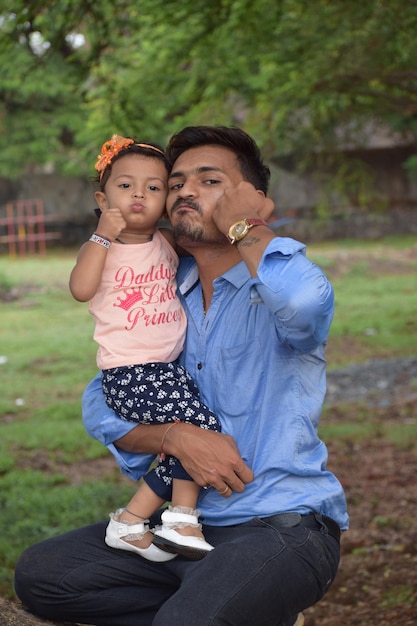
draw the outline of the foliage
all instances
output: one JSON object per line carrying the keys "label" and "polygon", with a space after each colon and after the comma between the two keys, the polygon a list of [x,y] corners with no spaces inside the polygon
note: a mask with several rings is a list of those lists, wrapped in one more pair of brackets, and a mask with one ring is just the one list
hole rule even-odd
{"label": "foliage", "polygon": [[51,3],[3,0],[0,19],[0,64],[3,70],[0,91],[0,174],[10,176],[52,163],[57,170],[69,173],[89,172],[98,147],[112,131],[165,143],[172,132],[186,124],[233,124],[243,127],[258,139],[267,158],[278,162],[291,153],[300,164],[313,150],[317,158],[333,156],[337,145],[354,146],[368,141],[382,125],[412,138],[416,128],[417,94],[416,55],[417,2],[397,0],[317,0],[309,3],[304,0],[174,0],[103,0],[93,3],[88,0],[61,0]]}

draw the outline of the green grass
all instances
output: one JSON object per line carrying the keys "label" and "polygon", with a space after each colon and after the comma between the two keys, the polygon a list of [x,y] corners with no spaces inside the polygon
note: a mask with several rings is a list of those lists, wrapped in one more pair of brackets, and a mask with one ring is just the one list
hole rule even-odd
{"label": "green grass", "polygon": [[334,362],[329,357],[329,367],[342,366],[351,362],[353,353],[356,353],[355,360],[361,361],[378,357],[415,356],[417,349],[417,237],[392,237],[376,242],[346,241],[329,244],[313,245],[308,248],[310,258],[324,269],[333,284],[335,292],[335,314],[329,338],[329,353],[332,357],[332,346],[336,347],[337,357]]}
{"label": "green grass", "polygon": [[411,584],[409,585],[395,586],[391,589],[383,594],[381,602],[381,607],[395,607],[399,605],[404,605],[415,606],[417,599],[417,592],[414,586]]}
{"label": "green grass", "polygon": [[[74,301],[68,291],[68,276],[74,262],[74,253],[67,255],[11,261],[4,257],[0,257],[0,275],[20,291],[18,299],[10,302],[0,302],[1,320],[0,340],[1,354],[7,358],[7,364],[0,366],[2,393],[0,400],[0,415],[9,412],[13,413],[32,412],[34,408],[46,406],[54,398],[59,401],[79,400],[85,383],[95,373],[95,347],[91,339],[92,320],[87,311],[87,306]],[[22,400],[24,404],[17,412],[16,399]]]}
{"label": "green grass", "polygon": [[348,276],[333,282],[336,292],[336,314],[332,331],[332,336],[350,336],[359,337],[368,336],[367,341],[371,344],[379,344],[402,352],[409,347],[410,335],[417,336],[417,319],[415,314],[417,305],[416,273],[403,276],[387,276],[374,279],[370,272],[363,270],[357,276],[353,268]]}
{"label": "green grass", "polygon": [[110,456],[103,446],[87,436],[81,421],[81,396],[86,384],[96,373],[95,355],[96,347],[92,340],[92,319],[87,310],[87,305],[75,302],[68,292],[68,278],[75,259],[75,251],[19,260],[0,257],[0,294],[7,294],[17,290],[17,299],[9,301],[0,300],[0,361],[1,398],[0,402],[0,594],[12,598],[12,580],[14,563],[24,547],[42,539],[80,525],[104,519],[116,504],[124,504],[133,492],[132,482],[121,478],[114,462],[115,472],[98,481],[86,472],[85,479],[73,484],[71,468],[84,461]]}
{"label": "green grass", "polygon": [[[96,373],[95,355],[96,347],[92,339],[93,324],[86,305],[75,302],[68,292],[68,278],[76,256],[75,250],[48,253],[45,258],[31,257],[13,260],[0,255],[0,379],[1,383],[0,414],[0,595],[13,598],[12,583],[14,563],[24,547],[42,539],[81,525],[105,519],[109,511],[127,501],[134,488],[131,482],[119,476],[117,468],[98,480],[86,470],[74,480],[73,469],[84,463],[110,455],[105,448],[87,436],[81,423],[81,395],[86,384]],[[415,355],[417,343],[417,291],[416,287],[417,237],[402,237],[376,242],[350,241],[308,246],[309,257],[325,269],[335,287],[336,311],[329,344],[330,367],[341,366],[351,361],[383,356],[389,357]],[[417,440],[415,423],[381,425],[372,420],[367,406],[355,411],[356,420],[339,418],[336,423],[324,419],[323,435],[338,439],[361,440],[371,437],[384,437],[402,447]],[[3,298],[11,292],[19,297],[9,302]],[[396,259],[400,252],[406,261]]]}
{"label": "green grass", "polygon": [[366,440],[384,440],[400,448],[417,452],[417,423],[412,405],[405,404],[401,409],[393,410],[390,419],[386,418],[384,410],[379,410],[366,404],[357,403],[352,411],[352,405],[347,404],[338,406],[337,410],[333,407],[324,406],[320,428],[320,436],[325,441],[337,441],[353,444],[359,444]]}
{"label": "green grass", "polygon": [[66,477],[58,473],[48,473],[30,470],[12,470],[0,476],[0,492],[1,524],[4,530],[0,534],[0,584],[1,594],[10,595],[13,568],[16,561],[22,551],[22,547],[27,546],[62,532],[68,531],[76,527],[103,520],[114,507],[115,502],[123,503],[130,498],[132,488],[106,480],[100,481],[88,479],[80,485],[71,485]]}

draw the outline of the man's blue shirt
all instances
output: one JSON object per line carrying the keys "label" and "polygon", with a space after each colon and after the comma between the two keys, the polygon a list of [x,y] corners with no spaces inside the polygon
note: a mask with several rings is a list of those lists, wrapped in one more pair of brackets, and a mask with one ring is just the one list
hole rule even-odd
{"label": "man's blue shirt", "polygon": [[[179,290],[188,321],[187,339],[180,359],[198,385],[202,399],[220,418],[223,432],[233,436],[244,460],[253,470],[255,478],[242,493],[235,493],[229,498],[223,498],[213,489],[201,490],[198,506],[203,523],[223,526],[242,523],[256,516],[264,517],[283,512],[295,511],[304,514],[315,511],[331,516],[344,530],[349,526],[343,489],[334,475],[326,469],[327,451],[317,432],[326,387],[324,350],[334,310],[333,290],[322,271],[306,258],[304,245],[292,239],[277,237],[270,242],[259,265],[257,278],[252,279],[243,261],[214,281],[214,292],[208,313],[204,316],[202,294],[196,263],[191,257],[182,258],[177,277]],[[100,374],[87,386],[83,399],[83,420],[88,433],[110,448],[125,475],[138,480],[147,470],[154,457],[126,452],[115,447],[113,441],[128,433],[136,424],[121,420],[107,407],[101,389],[101,381]]]}

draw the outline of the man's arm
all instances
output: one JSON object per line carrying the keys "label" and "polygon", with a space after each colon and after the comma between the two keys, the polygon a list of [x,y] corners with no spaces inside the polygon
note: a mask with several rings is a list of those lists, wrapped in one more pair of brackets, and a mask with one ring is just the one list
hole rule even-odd
{"label": "man's arm", "polygon": [[155,454],[139,454],[114,446],[114,441],[136,428],[135,423],[122,420],[113,413],[107,405],[102,389],[101,371],[90,381],[85,390],[82,399],[82,415],[84,426],[89,436],[103,444],[114,456],[123,473],[133,480],[138,480],[145,474],[155,457]]}
{"label": "man's arm", "polygon": [[230,496],[233,491],[240,492],[244,490],[245,484],[253,480],[253,472],[244,462],[232,437],[218,432],[203,429],[188,423],[178,422],[172,428],[172,423],[163,425],[139,425],[125,435],[114,442],[115,446],[124,450],[142,453],[161,452],[161,444],[163,440],[163,452],[180,460],[184,468],[199,486],[211,486],[220,492],[224,491],[226,486],[230,487],[229,492],[221,495]]}
{"label": "man's arm", "polygon": [[101,374],[99,373],[88,385],[83,396],[83,417],[84,425],[89,435],[103,444],[111,451],[124,473],[135,480],[139,479],[147,470],[155,456],[160,453],[162,440],[165,453],[177,457],[191,477],[201,486],[211,485],[221,493],[227,484],[231,490],[221,495],[230,496],[232,491],[243,491],[245,484],[253,480],[253,472],[244,462],[232,437],[212,431],[208,431],[186,423],[179,423],[172,427],[172,423],[163,425],[138,425],[121,419],[107,407],[101,387]]}
{"label": "man's arm", "polygon": [[[218,200],[213,218],[218,228],[226,235],[233,224],[245,218],[257,218],[265,221],[269,219],[274,209],[273,201],[265,195],[262,191],[258,190],[250,183],[243,181],[236,186],[226,189],[222,197]],[[256,277],[258,267],[266,247],[275,236],[275,232],[266,225],[259,225],[252,228],[244,238],[234,244],[229,244],[235,246],[249,270],[252,277]]]}
{"label": "man's arm", "polygon": [[[326,341],[333,316],[334,306],[333,289],[322,270],[305,257],[305,245],[288,238],[278,238],[267,225],[259,225],[249,230],[246,236],[234,245],[248,268],[252,277],[259,279],[254,286],[262,300],[275,316],[277,332],[283,342],[304,353],[315,350],[317,346]],[[235,187],[228,188],[218,201],[213,216],[217,226],[225,235],[233,223],[244,218],[259,218],[267,221],[273,210],[273,202],[248,182],[241,182]]]}

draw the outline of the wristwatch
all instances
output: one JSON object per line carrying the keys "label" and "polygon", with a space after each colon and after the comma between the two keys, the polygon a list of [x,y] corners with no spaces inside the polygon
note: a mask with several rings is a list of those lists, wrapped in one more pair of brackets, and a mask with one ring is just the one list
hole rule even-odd
{"label": "wristwatch", "polygon": [[235,244],[246,236],[248,232],[253,226],[260,225],[268,225],[264,220],[256,218],[245,218],[233,224],[230,228],[227,237],[231,244]]}

